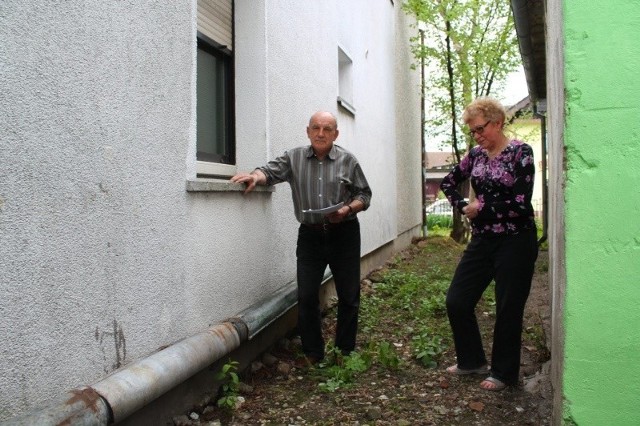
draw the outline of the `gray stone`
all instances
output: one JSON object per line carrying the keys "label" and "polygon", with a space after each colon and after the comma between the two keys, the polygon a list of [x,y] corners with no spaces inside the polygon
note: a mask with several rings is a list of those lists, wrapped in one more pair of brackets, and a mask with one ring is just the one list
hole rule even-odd
{"label": "gray stone", "polygon": [[279,362],[277,368],[278,373],[285,375],[289,375],[291,371],[292,368],[290,364],[283,362]]}
{"label": "gray stone", "polygon": [[291,346],[291,342],[290,340],[286,338],[283,338],[278,341],[278,346],[283,349],[288,350],[289,350]]}
{"label": "gray stone", "polygon": [[371,407],[367,409],[366,414],[367,418],[371,420],[377,420],[381,418],[382,416],[382,410],[378,407]]}
{"label": "gray stone", "polygon": [[240,382],[238,385],[238,389],[241,394],[251,394],[253,391],[253,387],[243,382]]}
{"label": "gray stone", "polygon": [[262,357],[262,363],[266,366],[271,366],[275,365],[278,361],[278,358],[269,353],[264,353]]}
{"label": "gray stone", "polygon": [[533,393],[537,393],[540,389],[541,382],[544,380],[544,376],[541,372],[529,378],[525,379],[524,384],[524,389],[526,392]]}
{"label": "gray stone", "polygon": [[174,426],[191,426],[192,422],[191,421],[187,415],[181,415],[173,418],[173,420]]}

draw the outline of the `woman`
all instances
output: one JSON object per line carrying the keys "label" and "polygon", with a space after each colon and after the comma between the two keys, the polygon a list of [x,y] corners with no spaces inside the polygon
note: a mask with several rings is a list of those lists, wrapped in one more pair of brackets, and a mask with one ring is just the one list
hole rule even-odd
{"label": "woman", "polygon": [[[456,348],[457,364],[447,368],[447,373],[460,375],[473,374],[490,374],[480,385],[483,390],[497,391],[518,383],[520,360],[522,325],[524,309],[530,290],[535,261],[538,253],[536,228],[531,200],[534,182],[534,162],[532,148],[523,142],[507,138],[504,133],[505,111],[500,103],[490,98],[479,98],[465,108],[463,119],[477,144],[443,180],[440,187],[452,205],[470,220],[472,237],[460,260],[447,293],[446,306]],[[490,367],[488,366],[474,309],[491,280],[495,280],[496,314]],[[467,203],[457,190],[458,184],[469,178],[477,199]]]}

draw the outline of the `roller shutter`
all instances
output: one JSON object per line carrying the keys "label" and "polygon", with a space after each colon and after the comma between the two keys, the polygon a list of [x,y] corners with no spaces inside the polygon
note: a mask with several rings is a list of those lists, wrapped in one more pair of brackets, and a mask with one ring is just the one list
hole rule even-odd
{"label": "roller shutter", "polygon": [[214,41],[232,51],[233,49],[233,37],[232,12],[233,0],[198,0],[197,5],[197,21],[198,31]]}

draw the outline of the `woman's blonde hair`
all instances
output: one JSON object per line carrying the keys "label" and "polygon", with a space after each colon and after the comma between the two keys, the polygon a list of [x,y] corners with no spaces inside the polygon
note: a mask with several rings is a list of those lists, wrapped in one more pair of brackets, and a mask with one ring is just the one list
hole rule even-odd
{"label": "woman's blonde hair", "polygon": [[501,121],[504,124],[506,116],[505,110],[501,103],[492,98],[486,97],[476,99],[467,105],[463,113],[462,118],[465,123],[469,123],[470,120],[476,117],[481,116],[490,121],[495,122]]}

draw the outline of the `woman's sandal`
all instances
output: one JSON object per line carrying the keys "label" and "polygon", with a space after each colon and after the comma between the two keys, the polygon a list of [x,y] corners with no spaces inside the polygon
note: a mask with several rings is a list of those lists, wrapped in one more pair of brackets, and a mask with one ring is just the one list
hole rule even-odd
{"label": "woman's sandal", "polygon": [[483,366],[475,369],[462,369],[455,365],[446,368],[446,372],[450,374],[457,375],[461,375],[482,374],[487,374],[490,370],[487,364]]}
{"label": "woman's sandal", "polygon": [[506,388],[507,385],[503,382],[491,376],[490,376],[481,382],[480,386],[483,390],[492,391],[501,391]]}

